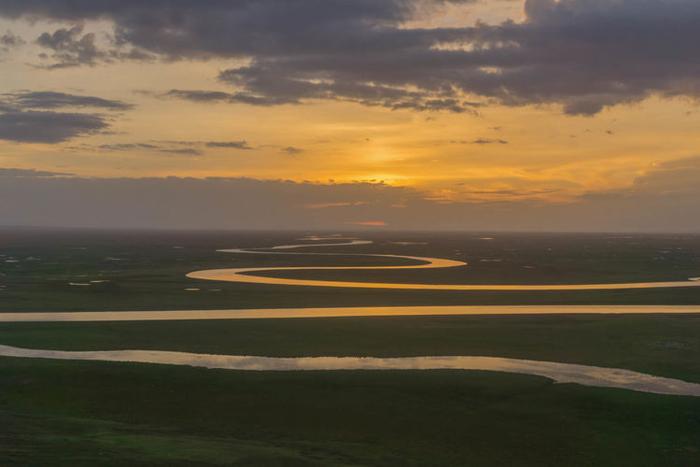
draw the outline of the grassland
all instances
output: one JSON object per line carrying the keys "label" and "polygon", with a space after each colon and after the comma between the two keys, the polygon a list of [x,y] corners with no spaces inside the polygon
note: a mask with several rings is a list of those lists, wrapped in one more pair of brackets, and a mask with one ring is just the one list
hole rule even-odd
{"label": "grassland", "polygon": [[0,343],[21,347],[63,350],[116,350],[120,349],[167,350],[238,355],[275,356],[366,356],[389,357],[439,355],[481,355],[563,362],[630,369],[651,374],[700,382],[700,315],[632,315],[624,316],[575,315],[571,316],[494,316],[354,318],[211,321],[128,322],[110,323],[0,323]]}
{"label": "grassland", "polygon": [[[367,265],[396,264],[397,260],[355,256],[293,256],[237,255],[215,252],[218,248],[270,246],[297,242],[302,233],[208,233],[68,231],[64,232],[14,231],[0,231],[0,311],[146,310],[350,306],[507,304],[700,304],[700,288],[625,291],[559,292],[540,293],[399,291],[360,289],[351,290],[222,283],[187,279],[184,274],[201,269],[254,266]],[[306,271],[274,273],[300,277],[369,281],[460,283],[565,283],[683,280],[700,275],[700,236],[530,235],[499,234],[489,241],[477,234],[373,233],[362,236],[374,240],[374,244],[355,247],[322,248],[322,252],[382,253],[451,258],[468,261],[469,267],[439,270],[391,271]],[[396,245],[395,240],[416,242],[411,245]]]}
{"label": "grassland", "polygon": [[[543,378],[482,372],[360,372],[252,373],[149,365],[27,360],[0,358],[0,418],[6,428],[0,440],[0,456],[7,465],[268,465],[315,466],[328,465],[415,466],[454,465],[497,466],[501,465],[692,466],[700,462],[700,399],[662,396],[551,383]],[[446,317],[372,318],[191,322],[91,323],[13,323],[0,325],[0,343],[37,348],[72,349],[161,349],[277,356],[324,355],[497,355],[621,367],[700,382],[700,316],[520,316],[516,317]]]}
{"label": "grassland", "polygon": [[257,466],[396,465],[419,466],[452,465],[499,466],[561,465],[632,466],[693,466],[699,462],[700,402],[695,398],[653,396],[633,392],[555,385],[541,378],[489,373],[429,372],[372,373],[356,372],[298,374],[247,373],[137,365],[37,361],[1,359],[0,370],[2,374],[0,407],[3,426],[0,454],[4,465],[136,466],[165,465],[238,465]]}
{"label": "grassland", "polygon": [[[520,466],[700,466],[700,399],[664,396],[552,383],[544,378],[496,373],[451,371],[256,373],[150,365],[32,360],[0,358],[0,465],[5,466]],[[561,316],[352,318],[285,320],[82,323],[0,323],[0,343],[24,347],[73,350],[148,349],[272,356],[357,355],[386,356],[449,355],[488,355],[609,366],[700,382],[700,315],[610,316]],[[199,309],[325,306],[491,304],[700,304],[700,289],[551,293],[484,293],[354,290],[259,286],[192,281],[183,276],[195,269],[254,266],[395,264],[390,260],[358,257],[289,257],[230,255],[215,252],[217,248],[269,246],[295,242],[301,234],[41,232],[0,231],[0,311]],[[700,276],[700,238],[691,236],[531,236],[459,234],[372,234],[375,244],[352,249],[332,248],[321,251],[383,253],[467,259],[470,267],[443,271],[337,273],[347,280],[431,281],[448,283],[489,282],[507,283],[676,280]],[[418,243],[396,246],[396,240]],[[308,271],[297,276],[319,277]]]}

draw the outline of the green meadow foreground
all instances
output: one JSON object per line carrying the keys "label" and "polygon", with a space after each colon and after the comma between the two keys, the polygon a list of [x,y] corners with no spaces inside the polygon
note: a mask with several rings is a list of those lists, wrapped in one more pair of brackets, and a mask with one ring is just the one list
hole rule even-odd
{"label": "green meadow foreground", "polygon": [[[145,364],[31,359],[2,357],[0,363],[0,466],[119,466],[128,465],[353,466],[516,465],[691,466],[700,465],[700,398],[561,384],[536,376],[477,371],[358,371],[248,372]],[[700,238],[691,236],[503,236],[406,234],[374,235],[374,244],[344,249],[340,246],[310,251],[351,254],[322,256],[227,255],[215,249],[292,244],[299,234],[122,234],[64,232],[42,242],[41,235],[4,235],[0,312],[143,310],[339,306],[550,304],[700,304],[698,287],[638,290],[543,292],[483,292],[371,290],[232,283],[187,279],[184,274],[196,270],[237,267],[398,265],[400,259],[354,256],[363,253],[443,257],[470,264],[448,270],[395,270],[271,272],[282,277],[360,281],[457,284],[488,283],[513,284],[684,281],[699,275]],[[700,384],[700,314],[646,315],[442,316],[115,322],[34,322],[0,323],[0,344],[25,348],[76,351],[133,349],[279,357],[328,356],[493,356],[619,368]]]}
{"label": "green meadow foreground", "polygon": [[[6,465],[255,465],[587,465],[696,465],[700,460],[700,398],[652,395],[628,391],[553,384],[544,378],[485,372],[448,371],[257,373],[150,365],[32,360],[3,358],[0,407],[4,427],[0,453]],[[583,316],[441,317],[110,323],[8,323],[0,325],[0,339],[4,344],[36,348],[75,350],[135,348],[268,356],[347,355],[405,356],[416,355],[495,355],[626,368],[700,383],[700,316]]]}

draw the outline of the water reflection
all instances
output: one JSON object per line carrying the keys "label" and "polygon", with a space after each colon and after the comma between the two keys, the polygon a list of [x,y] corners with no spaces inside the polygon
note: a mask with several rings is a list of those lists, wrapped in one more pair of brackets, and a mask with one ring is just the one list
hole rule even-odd
{"label": "water reflection", "polygon": [[[257,276],[254,273],[276,271],[320,270],[382,270],[447,268],[467,266],[467,262],[440,258],[422,257],[382,254],[357,254],[353,256],[379,257],[408,260],[418,264],[398,266],[362,266],[345,267],[341,266],[321,267],[276,267],[254,268],[235,268],[204,270],[188,273],[187,277],[193,279],[274,285],[356,288],[415,290],[476,291],[542,291],[609,290],[700,287],[700,282],[695,278],[683,281],[615,283],[569,284],[438,284],[370,282],[299,279]],[[325,243],[284,245],[267,248],[241,249],[231,249],[217,250],[221,252],[244,254],[258,254],[293,255],[297,254],[314,255],[338,255],[349,256],[354,254],[318,253],[297,253],[278,250],[291,250],[300,248],[363,245],[374,243],[371,241],[347,239],[346,243]],[[314,240],[324,240],[326,237],[315,237]]]}
{"label": "water reflection", "polygon": [[598,305],[492,306],[467,306],[411,306],[365,307],[283,308],[260,309],[200,310],[145,311],[51,312],[28,312],[0,313],[0,322],[86,322],[210,320],[268,319],[340,318],[345,317],[376,317],[445,316],[532,315],[607,314],[693,314],[700,313],[700,305]]}
{"label": "water reflection", "polygon": [[181,352],[128,350],[108,351],[61,351],[25,349],[0,345],[0,356],[10,357],[143,363],[177,365],[218,369],[249,371],[326,371],[349,370],[480,370],[535,375],[551,379],[558,383],[572,383],[590,386],[616,388],[659,394],[694,396],[700,396],[700,384],[649,375],[628,370],[572,364],[491,357],[453,356],[386,358],[360,357],[314,357],[284,358],[199,354]]}

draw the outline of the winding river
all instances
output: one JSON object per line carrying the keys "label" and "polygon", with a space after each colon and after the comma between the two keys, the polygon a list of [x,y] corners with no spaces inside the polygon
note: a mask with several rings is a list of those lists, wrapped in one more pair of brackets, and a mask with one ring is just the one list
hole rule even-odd
{"label": "winding river", "polygon": [[268,277],[255,275],[255,273],[277,271],[322,270],[383,270],[428,269],[462,267],[467,266],[467,262],[439,258],[378,254],[315,253],[280,251],[312,247],[369,245],[371,241],[351,239],[343,243],[327,243],[284,245],[269,248],[243,249],[226,249],[217,251],[228,253],[245,254],[307,255],[362,256],[399,259],[413,261],[419,264],[396,266],[334,266],[239,268],[215,269],[196,271],[190,273],[186,276],[193,279],[232,282],[275,285],[354,288],[416,290],[472,291],[573,291],[596,290],[619,290],[700,287],[700,278],[692,278],[682,281],[611,283],[573,284],[437,284],[415,283],[364,282]]}
{"label": "winding river", "polygon": [[[129,350],[97,351],[66,351],[27,349],[0,345],[0,355],[5,357],[163,364],[246,371],[320,371],[343,370],[478,370],[528,374],[548,378],[558,383],[573,383],[591,386],[625,389],[659,394],[700,396],[700,384],[649,375],[628,370],[562,363],[479,356],[437,356],[390,358],[358,357],[314,357],[292,358],[198,354],[182,352]],[[592,314],[700,313],[699,306],[608,306],[604,305],[580,306],[558,306],[465,306],[365,307],[223,310],[20,313],[0,313],[0,322],[49,322],[255,319],[303,318],[370,316],[486,315]],[[325,267],[279,267],[216,269],[192,272],[186,276],[193,279],[275,285],[391,289],[485,291],[489,290],[512,291],[613,290],[683,287],[699,287],[700,280],[693,278],[683,281],[589,284],[540,284],[536,285],[494,284],[422,284],[295,279],[255,276],[257,272],[307,270],[369,270],[446,268],[467,266],[465,262],[447,259],[380,254],[304,253],[288,251],[308,247],[328,247],[366,245],[373,242],[353,239],[338,244],[339,237],[333,237],[334,243],[312,243],[276,246],[271,248],[218,250],[226,253],[249,254],[367,256],[408,260],[418,264],[397,266]],[[316,241],[325,239],[314,237]]]}
{"label": "winding river", "polygon": [[0,345],[0,356],[10,357],[66,360],[161,364],[245,371],[293,371],[384,370],[477,370],[525,374],[545,377],[557,383],[574,383],[588,386],[624,389],[657,394],[691,396],[700,396],[700,384],[673,379],[653,376],[628,370],[562,363],[491,357],[457,356],[404,357],[394,358],[352,357],[310,357],[288,358],[202,354],[181,352],[130,350],[100,351],[66,351],[26,349]]}

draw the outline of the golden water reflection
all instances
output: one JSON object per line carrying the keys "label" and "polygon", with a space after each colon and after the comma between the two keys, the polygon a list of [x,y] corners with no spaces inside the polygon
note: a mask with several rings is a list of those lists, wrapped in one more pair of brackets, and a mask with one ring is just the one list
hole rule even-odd
{"label": "golden water reflection", "polygon": [[[413,261],[419,264],[396,266],[336,266],[239,268],[216,269],[196,271],[186,274],[190,279],[273,285],[328,287],[379,289],[460,291],[569,291],[646,289],[700,287],[700,280],[693,278],[682,281],[572,284],[435,284],[343,281],[267,277],[254,275],[255,273],[277,271],[322,270],[390,270],[450,268],[467,266],[466,262],[441,258],[421,257],[381,254],[355,254],[354,256],[380,257]],[[278,250],[288,250],[312,247],[347,246],[371,244],[373,242],[353,239],[343,243],[325,243],[284,245],[261,249],[224,249],[219,252],[243,254],[308,255],[353,255],[345,253],[297,253]],[[314,237],[314,240],[324,240],[326,237]]]}

